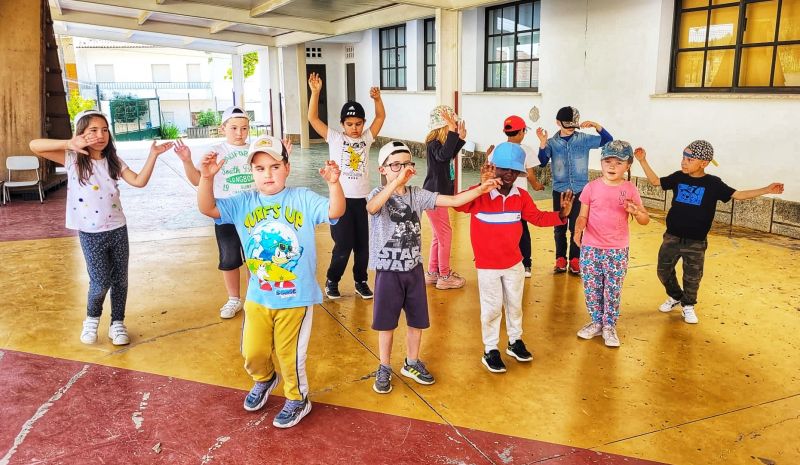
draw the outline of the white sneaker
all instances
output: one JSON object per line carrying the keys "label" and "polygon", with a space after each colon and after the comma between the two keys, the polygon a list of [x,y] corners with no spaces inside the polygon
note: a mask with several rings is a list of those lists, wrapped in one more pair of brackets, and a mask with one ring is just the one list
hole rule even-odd
{"label": "white sneaker", "polygon": [[243,306],[243,302],[239,299],[234,299],[230,298],[220,309],[220,317],[224,319],[229,319],[235,317],[238,312],[242,310]]}
{"label": "white sneaker", "polygon": [[578,337],[585,339],[591,339],[601,334],[603,330],[602,324],[597,322],[590,322],[582,328],[577,332]]}
{"label": "white sneaker", "polygon": [[694,305],[687,305],[682,307],[682,315],[686,323],[693,324],[697,324],[699,321],[694,309]]}
{"label": "white sneaker", "polygon": [[80,338],[81,342],[85,344],[94,344],[97,339],[97,333],[99,322],[99,318],[87,317],[84,321],[82,331]]}
{"label": "white sneaker", "polygon": [[678,300],[673,299],[672,297],[668,297],[666,301],[659,306],[659,311],[664,313],[669,312],[675,308],[676,306],[680,305],[680,301]]}
{"label": "white sneaker", "polygon": [[130,341],[127,330],[125,326],[122,321],[114,321],[109,328],[108,336],[111,340],[113,345],[126,345],[130,343]]}
{"label": "white sneaker", "polygon": [[602,334],[606,347],[620,347],[620,342],[616,330],[614,326],[607,326],[602,328]]}

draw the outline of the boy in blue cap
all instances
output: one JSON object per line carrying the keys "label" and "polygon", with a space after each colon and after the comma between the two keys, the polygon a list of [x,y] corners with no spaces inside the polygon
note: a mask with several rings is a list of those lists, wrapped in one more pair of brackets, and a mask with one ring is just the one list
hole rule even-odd
{"label": "boy in blue cap", "polygon": [[484,349],[482,362],[491,373],[502,373],[507,370],[498,350],[500,325],[503,305],[506,312],[506,324],[509,341],[506,353],[521,362],[532,361],[532,356],[521,339],[522,331],[522,300],[525,276],[521,253],[518,246],[522,233],[521,219],[538,226],[550,226],[563,225],[572,208],[573,196],[571,192],[561,193],[560,200],[561,210],[557,212],[543,212],[538,209],[528,192],[515,186],[514,182],[520,174],[525,174],[525,153],[519,144],[505,142],[498,145],[492,153],[493,164],[484,165],[482,176],[497,177],[501,182],[501,186],[455,209],[459,211],[471,214],[470,233],[477,271],[481,310],[482,334]]}

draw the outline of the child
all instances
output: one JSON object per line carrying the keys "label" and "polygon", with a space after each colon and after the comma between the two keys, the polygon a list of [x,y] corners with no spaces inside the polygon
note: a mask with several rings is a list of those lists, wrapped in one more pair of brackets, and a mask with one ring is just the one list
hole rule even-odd
{"label": "child", "polygon": [[509,340],[506,353],[520,362],[532,361],[532,356],[521,339],[522,331],[522,300],[525,277],[521,254],[518,245],[522,232],[521,219],[539,226],[552,226],[564,223],[572,208],[573,196],[570,192],[562,193],[559,202],[561,206],[561,212],[540,212],[528,192],[515,186],[513,181],[527,172],[524,165],[525,153],[518,144],[503,142],[492,151],[493,165],[486,165],[482,170],[482,178],[496,176],[502,184],[497,189],[486,192],[455,210],[471,214],[470,233],[477,271],[481,311],[482,335],[484,347],[482,362],[491,373],[506,373],[506,367],[501,358],[498,348],[502,307],[506,312],[506,326]]}
{"label": "child", "polygon": [[198,203],[201,213],[235,226],[244,247],[247,266],[251,273],[244,308],[245,314],[241,345],[247,371],[256,382],[243,403],[246,411],[255,411],[263,407],[279,379],[272,362],[271,354],[274,350],[284,378],[285,406],[272,422],[275,427],[286,428],[296,425],[311,409],[305,368],[306,352],[311,330],[313,305],[321,303],[322,295],[315,278],[316,258],[314,226],[324,222],[334,223],[344,212],[345,200],[340,183],[338,166],[330,160],[319,172],[328,185],[330,201],[305,188],[285,187],[290,170],[287,151],[275,137],[261,136],[251,144],[246,161],[251,165],[256,190],[243,192],[232,197],[217,200],[213,196],[213,179],[226,161],[214,153],[206,154],[201,163],[201,177],[198,192]]}
{"label": "child", "polygon": [[[430,131],[426,138],[426,149],[428,170],[422,187],[428,191],[452,196],[455,192],[451,168],[453,161],[465,143],[466,131],[464,121],[458,121],[453,109],[446,105],[439,105],[433,109],[430,115],[429,127]],[[433,229],[428,270],[425,275],[425,284],[435,284],[437,289],[454,289],[463,287],[466,280],[450,269],[450,255],[452,234],[448,208],[443,206],[426,211]]]}
{"label": "child", "polygon": [[35,154],[65,166],[67,170],[68,185],[66,207],[66,228],[78,230],[81,247],[86,261],[90,282],[86,317],[79,340],[85,344],[96,343],[99,323],[106,294],[111,290],[111,324],[107,333],[113,345],[125,345],[131,342],[124,323],[127,295],[129,246],[126,222],[119,195],[118,180],[122,179],[133,187],[143,187],[148,183],[159,155],[172,148],[173,142],[157,145],[155,141],[151,144],[149,155],[140,173],[134,172],[119,158],[109,129],[107,117],[98,110],[86,110],[75,116],[75,136],[68,140],[37,139],[30,142],[30,148]]}
{"label": "child", "polygon": [[592,321],[579,330],[577,335],[586,340],[602,334],[606,347],[619,347],[620,343],[616,330],[616,323],[619,316],[620,295],[624,278],[627,271],[629,246],[628,213],[640,224],[645,225],[650,221],[635,184],[623,178],[632,164],[633,151],[629,143],[617,139],[604,145],[601,152],[601,164],[602,176],[586,185],[581,195],[581,207],[576,226],[574,240],[581,247],[580,264],[587,308]]}
{"label": "child", "polygon": [[[535,192],[544,190],[544,185],[539,182],[535,175],[534,168],[538,163],[536,154],[530,146],[522,144],[528,129],[524,121],[521,117],[512,115],[505,119],[503,130],[507,138],[507,142],[519,144],[525,153],[525,162],[524,166],[527,174],[520,176],[514,181],[514,185],[519,189],[526,190],[529,183]],[[525,277],[530,279],[531,275],[532,259],[531,238],[528,226],[528,222],[521,219],[522,229],[522,236],[519,243],[519,247],[522,255],[522,261]],[[488,161],[492,161],[491,156]]]}
{"label": "child", "polygon": [[400,373],[424,385],[434,384],[434,379],[419,357],[422,330],[429,327],[427,300],[422,266],[420,214],[424,210],[429,210],[439,206],[458,206],[497,186],[496,179],[487,180],[476,189],[453,196],[439,194],[413,186],[405,186],[416,172],[410,149],[401,142],[390,142],[382,147],[379,153],[379,172],[386,176],[387,184],[376,188],[369,194],[366,208],[370,215],[373,238],[370,254],[370,265],[376,272],[372,329],[379,331],[379,345],[380,363],[373,388],[378,393],[385,394],[392,390],[391,382],[392,372],[390,362],[394,330],[397,326],[401,309],[405,310],[408,328],[407,335],[407,355]]}
{"label": "child", "polygon": [[357,102],[346,102],[342,108],[340,118],[344,133],[329,128],[318,116],[318,102],[323,82],[316,73],[311,73],[308,82],[311,92],[309,100],[308,116],[309,122],[318,134],[323,135],[328,143],[330,159],[336,162],[342,169],[341,183],[346,197],[346,210],[339,222],[331,226],[331,233],[334,244],[330,265],[328,269],[325,290],[327,296],[333,300],[341,297],[338,285],[347,265],[352,250],[354,257],[353,272],[355,292],[363,299],[373,299],[373,293],[367,283],[367,268],[369,256],[369,233],[366,209],[366,197],[370,191],[368,164],[370,146],[379,132],[385,119],[385,112],[379,89],[375,87],[370,88],[370,97],[374,100],[375,110],[375,117],[368,131],[364,132],[365,112],[362,106]]}
{"label": "child", "polygon": [[[553,196],[554,210],[559,208],[560,193],[570,190],[575,194],[575,203],[568,224],[556,227],[554,233],[556,253],[555,273],[564,273],[568,266],[571,273],[580,274],[579,259],[579,248],[573,239],[576,219],[580,210],[581,202],[579,197],[582,190],[588,182],[588,164],[589,150],[599,148],[614,139],[600,124],[590,121],[580,122],[580,115],[576,107],[563,107],[557,112],[556,121],[560,131],[548,140],[548,132],[539,127],[536,132],[540,142],[538,158],[544,168],[552,158],[551,172],[553,180]],[[593,127],[600,136],[595,136],[576,131],[578,127],[583,128]],[[567,251],[566,229],[569,229],[571,237],[568,251]]]}
{"label": "child", "polygon": [[[226,198],[254,188],[253,179],[247,157],[248,150],[247,141],[249,130],[249,118],[246,112],[238,106],[230,106],[223,112],[220,128],[226,138],[225,142],[212,146],[210,152],[218,155],[227,161],[221,171],[221,175],[214,178],[214,197],[219,198]],[[240,294],[240,268],[243,263],[242,247],[234,225],[221,223],[215,219],[214,226],[219,254],[218,270],[222,271],[223,279],[229,297],[227,302],[220,308],[220,317],[224,319],[233,318],[244,307]],[[193,185],[198,186],[200,178],[199,161],[196,167],[192,162],[190,149],[180,140],[174,150],[183,163],[186,176]]]}
{"label": "child", "polygon": [[[760,189],[738,191],[728,186],[718,177],[706,174],[704,169],[711,162],[717,164],[713,157],[713,148],[709,142],[697,139],[684,149],[680,170],[668,176],[659,178],[646,160],[646,151],[642,148],[637,148],[633,155],[639,160],[650,183],[663,189],[673,191],[673,200],[666,218],[666,230],[658,256],[657,274],[668,295],[667,300],[658,308],[662,312],[668,312],[678,305],[682,305],[682,315],[686,323],[695,324],[699,322],[694,308],[703,272],[705,251],[708,245],[707,239],[716,211],[717,201],[727,202],[731,199],[744,200],[767,194],[782,194],[784,189],[783,183],[773,183]],[[683,258],[683,290],[678,282],[675,271],[677,261]]]}

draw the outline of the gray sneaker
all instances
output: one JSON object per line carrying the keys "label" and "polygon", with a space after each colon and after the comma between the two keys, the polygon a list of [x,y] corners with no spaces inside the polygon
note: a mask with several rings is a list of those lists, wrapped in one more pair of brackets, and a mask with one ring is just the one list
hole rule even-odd
{"label": "gray sneaker", "polygon": [[311,402],[307,399],[299,400],[287,400],[282,409],[273,421],[273,426],[280,428],[288,428],[295,425],[305,416],[311,411]]}
{"label": "gray sneaker", "polygon": [[272,378],[266,382],[256,382],[246,397],[244,403],[244,409],[248,411],[255,411],[261,409],[266,403],[269,395],[278,383],[279,379],[278,375],[276,372]]}
{"label": "gray sneaker", "polygon": [[380,394],[386,394],[392,391],[392,387],[391,383],[392,375],[391,369],[382,365],[380,365],[378,369],[375,373],[376,380],[372,387],[374,391]]}
{"label": "gray sneaker", "polygon": [[401,370],[401,374],[412,379],[420,384],[427,385],[433,384],[435,381],[434,377],[430,374],[421,360],[417,360],[415,364],[409,366],[407,358],[405,359],[403,368]]}

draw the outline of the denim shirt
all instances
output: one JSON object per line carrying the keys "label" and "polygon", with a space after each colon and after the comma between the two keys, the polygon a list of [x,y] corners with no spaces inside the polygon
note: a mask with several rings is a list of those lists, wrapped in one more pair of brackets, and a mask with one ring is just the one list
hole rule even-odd
{"label": "denim shirt", "polygon": [[576,131],[569,139],[563,139],[558,132],[548,140],[545,148],[539,150],[539,158],[543,167],[552,159],[551,170],[553,181],[553,191],[564,192],[569,189],[576,193],[581,192],[588,182],[589,150],[601,147],[603,139],[610,138],[610,133],[606,138],[598,135],[591,135]]}

